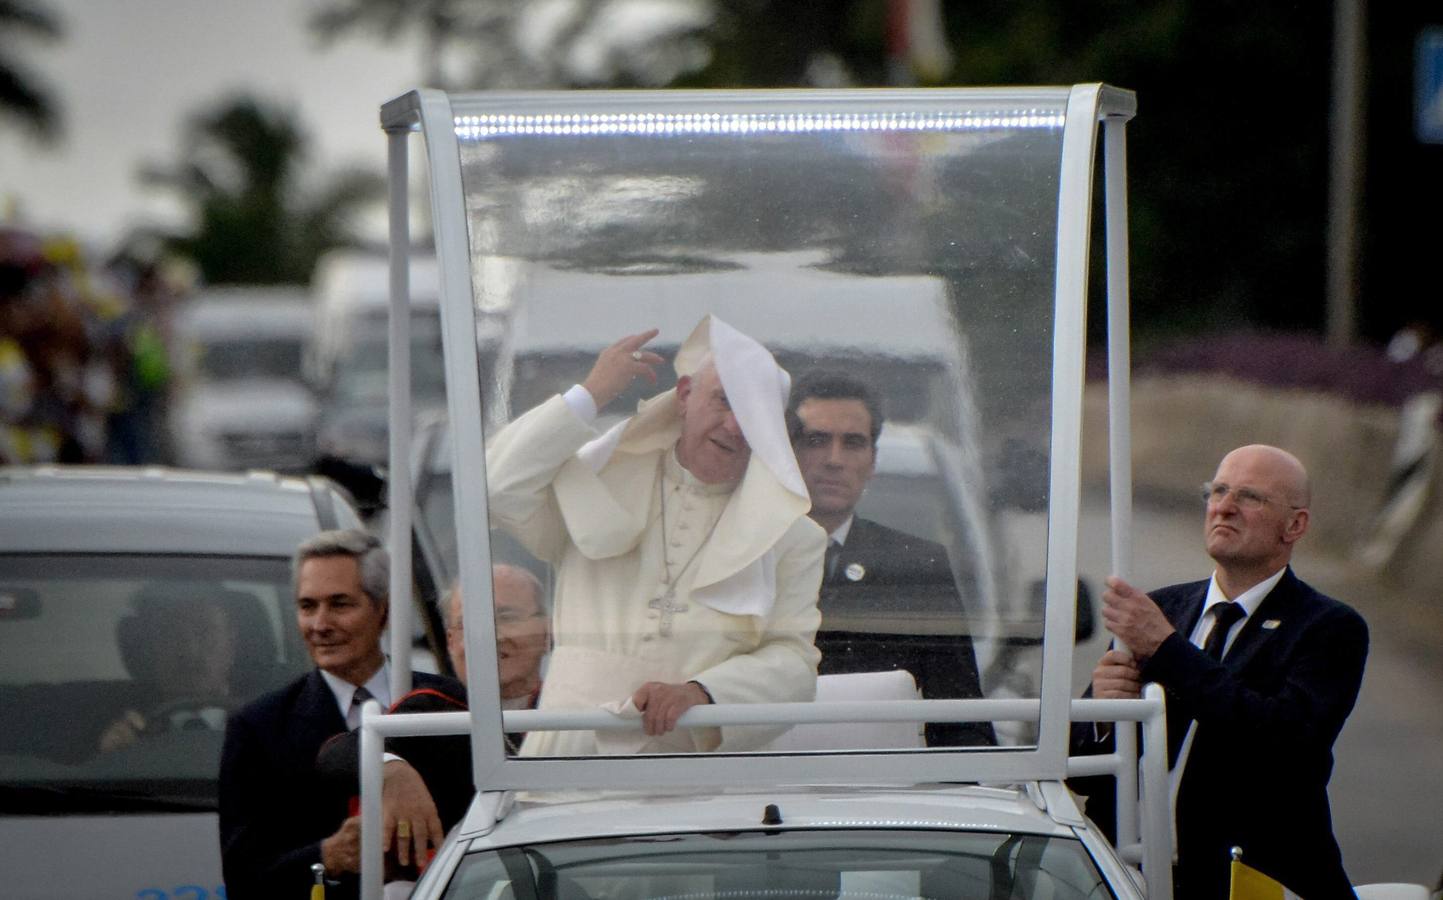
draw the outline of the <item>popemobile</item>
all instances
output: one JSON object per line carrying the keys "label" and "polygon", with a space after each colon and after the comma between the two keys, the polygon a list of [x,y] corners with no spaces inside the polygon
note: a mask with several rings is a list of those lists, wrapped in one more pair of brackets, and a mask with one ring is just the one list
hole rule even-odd
{"label": "popemobile", "polygon": [[[384,882],[380,794],[383,740],[397,735],[469,734],[474,800],[413,887],[422,898],[1171,897],[1173,893],[1162,692],[1131,701],[1074,701],[1073,649],[1091,609],[1077,584],[1086,308],[1095,176],[1104,180],[1113,571],[1131,573],[1125,126],[1136,111],[1132,92],[1091,83],[1070,87],[842,91],[409,93],[381,107],[391,173],[390,459],[394,697],[405,693],[411,557],[410,263],[417,210],[428,206],[440,284],[453,534],[466,628],[468,712],[383,716],[369,703],[361,735],[363,896],[376,899],[412,888]],[[865,592],[847,620],[811,602],[827,566],[785,414],[790,384],[815,371],[843,372],[877,398],[868,487],[852,522],[875,521],[932,548],[947,585],[927,588],[904,567],[882,602]],[[553,640],[535,709],[502,709],[491,573],[496,562],[524,566],[542,580]],[[938,696],[911,663],[917,653],[967,644],[976,663],[973,696]],[[878,648],[876,670],[815,676],[817,627]],[[1119,780],[1115,841],[1084,815],[1064,779],[1105,773]],[[1073,722],[1120,722],[1114,755],[1068,758]],[[935,738],[929,723],[977,723],[989,739],[960,745]],[[865,586],[887,561],[845,564],[835,577]],[[1382,886],[1365,896],[1427,897],[1419,886]]]}

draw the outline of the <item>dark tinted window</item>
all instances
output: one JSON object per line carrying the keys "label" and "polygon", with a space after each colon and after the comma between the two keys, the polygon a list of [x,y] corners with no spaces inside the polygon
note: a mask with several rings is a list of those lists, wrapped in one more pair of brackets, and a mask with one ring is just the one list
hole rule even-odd
{"label": "dark tinted window", "polygon": [[142,808],[152,802],[212,805],[226,714],[294,678],[311,665],[295,627],[287,559],[138,556],[0,556],[0,722],[0,786],[6,811],[63,812],[79,801],[91,808]]}

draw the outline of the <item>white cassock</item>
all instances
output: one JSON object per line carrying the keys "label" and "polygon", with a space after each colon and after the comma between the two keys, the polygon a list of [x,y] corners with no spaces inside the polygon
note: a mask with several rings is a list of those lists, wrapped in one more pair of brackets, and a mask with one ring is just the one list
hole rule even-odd
{"label": "white cassock", "polygon": [[[721,380],[753,451],[745,476],[735,487],[703,484],[681,467],[672,451],[681,430],[674,391],[643,402],[637,415],[601,438],[557,395],[503,428],[486,453],[491,523],[509,531],[557,572],[552,621],[554,643],[538,709],[618,708],[644,682],[699,682],[718,704],[813,700],[819,654],[814,645],[825,532],[805,515],[810,504],[785,435],[781,412],[789,379],[767,354],[764,362],[781,374],[771,385],[754,342],[709,316],[677,356],[677,371],[690,375],[710,336]],[[677,729],[656,739],[637,731],[603,739],[604,752],[738,751],[755,748],[780,732],[777,728]],[[531,732],[522,747],[522,755],[572,756],[598,753],[595,732]],[[761,403],[738,399],[758,394],[755,372],[762,369]]]}

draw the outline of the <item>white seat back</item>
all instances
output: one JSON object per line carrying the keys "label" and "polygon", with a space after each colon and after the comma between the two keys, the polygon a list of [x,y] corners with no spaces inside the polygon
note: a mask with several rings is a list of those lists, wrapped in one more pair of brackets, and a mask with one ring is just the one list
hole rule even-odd
{"label": "white seat back", "polygon": [[[775,751],[842,750],[905,748],[924,747],[923,722],[890,722],[886,723],[850,723],[797,725],[773,740],[765,749]],[[918,700],[922,696],[910,671],[900,670],[824,675],[818,677],[816,702],[888,700]]]}

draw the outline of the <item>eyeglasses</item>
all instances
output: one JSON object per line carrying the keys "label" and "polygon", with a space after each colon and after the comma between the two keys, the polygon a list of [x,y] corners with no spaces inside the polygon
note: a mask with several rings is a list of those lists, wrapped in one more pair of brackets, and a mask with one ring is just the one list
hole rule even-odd
{"label": "eyeglasses", "polygon": [[537,618],[543,618],[547,615],[542,611],[530,613],[522,613],[512,609],[498,609],[494,617],[497,626],[513,626]]}
{"label": "eyeglasses", "polygon": [[1255,511],[1270,503],[1276,503],[1292,509],[1300,509],[1304,507],[1283,502],[1267,496],[1247,487],[1233,487],[1224,483],[1206,482],[1201,485],[1201,497],[1205,504],[1220,503],[1230,495],[1238,506],[1246,510]]}

